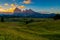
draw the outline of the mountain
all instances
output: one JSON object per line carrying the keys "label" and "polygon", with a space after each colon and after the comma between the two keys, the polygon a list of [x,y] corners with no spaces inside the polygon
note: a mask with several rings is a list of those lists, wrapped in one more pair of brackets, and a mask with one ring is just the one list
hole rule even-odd
{"label": "mountain", "polygon": [[22,17],[35,18],[51,18],[55,16],[56,14],[55,13],[51,13],[47,14],[48,13],[44,14],[36,12],[31,9],[27,9],[22,11],[21,9],[17,8],[15,8],[14,12],[10,14],[6,13],[8,14],[0,14],[0,16],[9,17]]}
{"label": "mountain", "polygon": [[15,16],[24,17],[28,17],[39,18],[46,18],[55,16],[55,14],[44,14],[36,12],[31,9],[27,9],[22,11],[20,10],[22,9],[16,8],[14,11],[13,15]]}
{"label": "mountain", "polygon": [[14,13],[20,13],[22,11],[18,8],[15,8]]}
{"label": "mountain", "polygon": [[34,11],[30,9],[26,10],[28,9],[24,10],[23,9],[23,13],[31,13],[29,14],[34,13]]}

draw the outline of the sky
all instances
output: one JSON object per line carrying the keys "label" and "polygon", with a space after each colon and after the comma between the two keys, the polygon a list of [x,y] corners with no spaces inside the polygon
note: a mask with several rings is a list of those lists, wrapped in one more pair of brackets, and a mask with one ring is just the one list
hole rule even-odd
{"label": "sky", "polygon": [[[16,5],[16,7],[20,7],[21,9],[31,9],[38,12],[54,12],[54,13],[60,13],[60,0],[0,0],[0,6],[2,6],[2,8],[5,8],[8,9],[9,8],[11,9],[11,6],[15,6]],[[14,4],[15,4],[15,5]]]}

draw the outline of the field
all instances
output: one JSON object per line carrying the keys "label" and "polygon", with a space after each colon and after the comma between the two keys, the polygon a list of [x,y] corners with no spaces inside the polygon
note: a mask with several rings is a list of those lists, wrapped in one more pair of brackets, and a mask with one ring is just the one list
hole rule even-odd
{"label": "field", "polygon": [[[45,19],[37,18],[28,18],[26,19],[22,18],[17,20],[19,22],[13,22],[15,20],[16,21],[15,19],[17,18],[13,19],[10,20],[13,20],[13,21],[9,22],[8,23],[9,18],[8,20],[5,19],[6,22],[0,22],[0,40],[60,40],[60,20],[56,20],[44,18]],[[25,23],[28,22],[27,24]],[[30,20],[30,21],[29,22],[29,20]]]}

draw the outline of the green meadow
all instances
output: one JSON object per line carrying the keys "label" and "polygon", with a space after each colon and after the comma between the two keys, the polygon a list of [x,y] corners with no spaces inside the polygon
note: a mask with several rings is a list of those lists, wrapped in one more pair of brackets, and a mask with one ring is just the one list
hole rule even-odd
{"label": "green meadow", "polygon": [[[12,21],[13,20],[12,22],[9,22],[7,21],[9,20],[10,20],[9,18],[8,20],[7,20],[5,19],[6,22],[0,22],[0,40],[60,40],[60,20],[56,20],[44,18],[45,19],[37,18],[30,18],[24,19],[22,18],[17,20],[19,22],[13,22],[16,18],[15,19],[11,19]],[[32,19],[34,21],[30,21],[30,22],[28,21]],[[25,23],[28,22],[27,24]]]}

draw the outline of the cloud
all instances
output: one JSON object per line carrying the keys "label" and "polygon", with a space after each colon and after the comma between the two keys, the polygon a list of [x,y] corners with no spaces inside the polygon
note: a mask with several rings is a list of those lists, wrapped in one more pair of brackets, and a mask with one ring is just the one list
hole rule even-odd
{"label": "cloud", "polygon": [[7,12],[14,12],[15,8],[16,7],[7,9]]}
{"label": "cloud", "polygon": [[[10,4],[11,7],[10,8],[6,8],[8,9],[3,8],[3,6],[0,6],[0,12],[14,12],[14,11],[16,7],[16,5],[14,4]],[[5,3],[4,6],[7,6],[9,7],[9,4],[7,3]]]}
{"label": "cloud", "polygon": [[6,3],[3,5],[7,6],[10,4]]}
{"label": "cloud", "polygon": [[2,7],[3,6],[0,6],[0,10]]}
{"label": "cloud", "polygon": [[2,8],[0,8],[0,12],[5,12],[6,10]]}
{"label": "cloud", "polygon": [[0,7],[0,12],[12,12],[13,13],[15,9],[15,6],[13,9],[12,7],[7,9],[1,8]]}
{"label": "cloud", "polygon": [[20,6],[18,6],[18,8],[23,9],[26,7],[22,5]]}
{"label": "cloud", "polygon": [[13,7],[17,6],[15,4],[11,4],[12,8]]}
{"label": "cloud", "polygon": [[2,7],[1,5],[0,7],[0,12],[5,12],[5,11]]}
{"label": "cloud", "polygon": [[30,4],[31,2],[31,0],[24,0],[23,3],[24,4]]}

